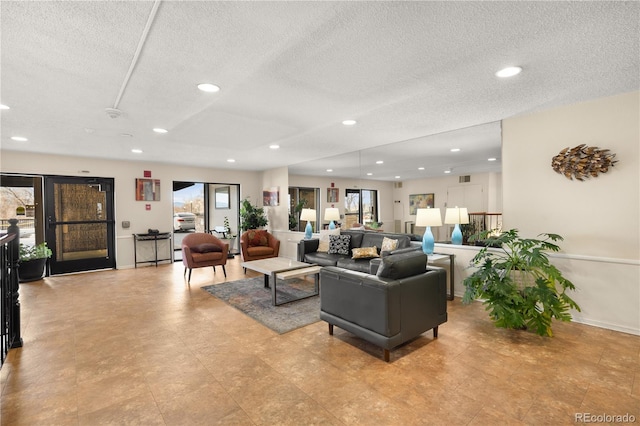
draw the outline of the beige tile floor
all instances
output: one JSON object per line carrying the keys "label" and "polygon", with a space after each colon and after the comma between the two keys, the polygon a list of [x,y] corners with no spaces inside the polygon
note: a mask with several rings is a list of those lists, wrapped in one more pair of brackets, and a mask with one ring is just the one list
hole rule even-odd
{"label": "beige tile floor", "polygon": [[[184,282],[182,264],[178,264],[61,276],[21,285],[23,348],[12,350],[0,373],[2,425],[92,425],[104,424],[177,425],[215,424],[260,425],[286,424],[387,425],[463,425],[574,424],[576,412],[597,415],[632,415],[640,423],[640,337],[578,324],[555,323],[555,338],[542,338],[530,333],[495,329],[480,304],[463,306],[458,299],[449,303],[449,321],[440,327],[438,340],[433,340],[431,332],[392,352],[391,363],[382,362],[380,350],[340,329],[331,337],[323,321],[280,336],[199,288],[225,279],[219,267],[215,277],[211,269],[194,270],[190,286]],[[228,281],[244,277],[237,257],[227,265]]]}

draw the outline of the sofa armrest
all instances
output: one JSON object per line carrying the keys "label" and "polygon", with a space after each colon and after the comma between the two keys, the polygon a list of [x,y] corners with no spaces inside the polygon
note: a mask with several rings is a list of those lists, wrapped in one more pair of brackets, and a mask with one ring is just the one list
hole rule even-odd
{"label": "sofa armrest", "polygon": [[305,255],[308,253],[312,253],[317,251],[319,246],[319,239],[303,239],[298,242],[298,248],[297,261],[304,262]]}

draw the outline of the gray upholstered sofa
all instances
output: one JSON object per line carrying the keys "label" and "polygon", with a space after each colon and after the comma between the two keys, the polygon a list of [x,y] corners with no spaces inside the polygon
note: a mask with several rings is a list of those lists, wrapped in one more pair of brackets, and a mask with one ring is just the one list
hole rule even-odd
{"label": "gray upholstered sofa", "polygon": [[426,255],[420,251],[412,251],[384,256],[371,262],[371,273],[365,273],[334,266],[323,267],[320,273],[321,301],[320,318],[329,324],[329,333],[333,335],[333,327],[337,326],[382,348],[384,361],[389,361],[390,350],[432,329],[436,339],[438,331],[438,326],[447,321],[446,273],[443,269],[426,270]]}
{"label": "gray upholstered sofa", "polygon": [[349,246],[350,250],[348,254],[335,254],[317,251],[320,245],[320,239],[301,240],[298,244],[298,249],[297,260],[303,262],[315,264],[322,266],[335,266],[343,268],[362,272],[369,273],[371,260],[370,258],[357,259],[352,259],[352,252],[354,248],[375,247],[380,251],[383,241],[385,237],[390,239],[397,240],[398,244],[395,250],[388,252],[382,254],[385,255],[420,249],[420,243],[416,243],[412,244],[412,237],[408,234],[400,234],[361,230],[341,230],[339,235],[350,235],[350,241]]}

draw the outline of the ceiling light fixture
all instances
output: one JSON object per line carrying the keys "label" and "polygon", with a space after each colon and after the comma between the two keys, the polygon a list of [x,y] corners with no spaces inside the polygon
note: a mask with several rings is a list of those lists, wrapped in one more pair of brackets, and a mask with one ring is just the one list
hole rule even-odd
{"label": "ceiling light fixture", "polygon": [[153,131],[157,133],[162,134],[168,133],[168,130],[161,128],[154,128]]}
{"label": "ceiling light fixture", "polygon": [[449,151],[454,152],[459,152],[460,150],[460,148],[453,148]]}
{"label": "ceiling light fixture", "polygon": [[444,173],[446,174],[450,174],[451,172],[451,170],[445,170]]}
{"label": "ceiling light fixture", "polygon": [[380,160],[376,161],[376,164],[382,164],[385,162],[383,160]]}
{"label": "ceiling light fixture", "polygon": [[342,120],[342,124],[346,126],[352,126],[356,124],[357,122],[357,121],[352,119],[348,119],[343,121]]}
{"label": "ceiling light fixture", "polygon": [[370,172],[365,175],[369,176],[372,176],[374,174]]}
{"label": "ceiling light fixture", "polygon": [[2,104],[0,104],[0,110],[9,110],[10,108],[9,106]]}
{"label": "ceiling light fixture", "polygon": [[25,137],[18,136],[14,136],[10,138],[12,139],[12,140],[20,142],[25,142],[29,140]]}
{"label": "ceiling light fixture", "polygon": [[235,163],[236,160],[231,158],[226,160],[228,163]]}
{"label": "ceiling light fixture", "polygon": [[511,77],[517,75],[522,71],[522,67],[513,66],[511,67],[507,67],[503,69],[502,69],[495,73],[496,76],[502,78],[506,78]]}
{"label": "ceiling light fixture", "polygon": [[216,85],[209,83],[202,83],[197,85],[198,89],[205,92],[214,93],[220,91],[220,87]]}
{"label": "ceiling light fixture", "polygon": [[491,157],[493,158],[488,158],[488,161],[495,161],[498,159]]}
{"label": "ceiling light fixture", "polygon": [[399,176],[395,176],[395,179],[399,179],[401,177]]}
{"label": "ceiling light fixture", "polygon": [[136,148],[132,149],[131,148],[131,152],[136,154],[140,154],[144,152],[140,149],[134,149]]}
{"label": "ceiling light fixture", "polygon": [[333,169],[326,169],[327,172],[333,172]]}
{"label": "ceiling light fixture", "polygon": [[423,167],[419,167],[418,170],[425,170],[425,168]]}
{"label": "ceiling light fixture", "polygon": [[276,144],[273,144],[269,146],[269,148],[275,150],[280,148],[280,146]]}

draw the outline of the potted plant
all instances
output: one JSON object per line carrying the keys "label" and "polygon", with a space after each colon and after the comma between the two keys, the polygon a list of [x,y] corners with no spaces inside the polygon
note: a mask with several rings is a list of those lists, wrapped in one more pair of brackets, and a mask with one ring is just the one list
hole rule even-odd
{"label": "potted plant", "polygon": [[51,257],[52,252],[45,242],[33,246],[22,244],[20,244],[19,257],[20,257],[19,262],[18,274],[20,282],[27,282],[41,279],[44,274],[47,259]]}
{"label": "potted plant", "polygon": [[471,238],[481,240],[485,245],[471,261],[472,265],[479,268],[463,281],[465,288],[463,303],[468,304],[478,298],[482,299],[491,318],[498,327],[532,330],[543,336],[552,336],[552,320],[571,321],[570,308],[581,311],[576,302],[567,295],[566,291],[575,289],[574,284],[563,276],[561,272],[549,261],[547,251],[559,252],[560,247],[552,242],[564,240],[561,236],[556,234],[540,234],[538,239],[521,238],[516,229],[512,229],[495,236],[488,237],[491,231],[484,231]]}
{"label": "potted plant", "polygon": [[227,240],[229,241],[229,247],[228,258],[234,258],[234,248],[235,242],[237,235],[231,230],[229,220],[227,216],[225,216],[224,219],[223,224],[225,231],[224,235],[225,235]]}
{"label": "potted plant", "polygon": [[240,211],[241,223],[240,227],[243,232],[250,229],[258,229],[266,226],[268,222],[263,207],[258,207],[253,205],[249,202],[248,198],[242,199]]}
{"label": "potted plant", "polygon": [[301,212],[305,205],[306,205],[307,201],[306,199],[302,199],[294,206],[293,210],[289,215],[289,229],[292,231],[298,230],[297,229]]}

